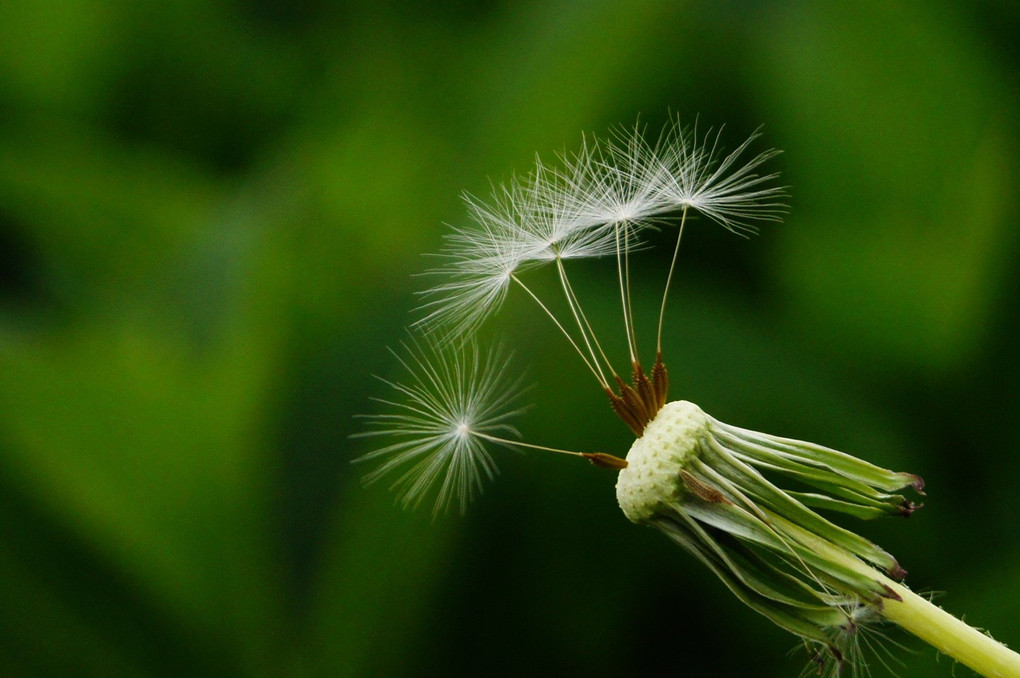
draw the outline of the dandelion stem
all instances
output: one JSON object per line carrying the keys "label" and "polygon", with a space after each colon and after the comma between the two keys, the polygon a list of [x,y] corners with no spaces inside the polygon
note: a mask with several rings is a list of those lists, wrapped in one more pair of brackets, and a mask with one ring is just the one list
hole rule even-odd
{"label": "dandelion stem", "polygon": [[1020,655],[982,632],[972,627],[895,581],[822,539],[816,538],[802,530],[797,537],[815,551],[836,562],[840,562],[864,575],[876,578],[892,594],[883,599],[879,611],[881,615],[940,651],[984,676],[991,678],[1020,678]]}
{"label": "dandelion stem", "polygon": [[572,288],[561,260],[557,261],[561,282],[568,302],[571,306],[572,310],[576,308],[575,319],[580,316],[579,327],[583,320],[582,334],[587,327],[587,333],[591,338],[598,352],[612,376],[616,377],[617,374],[601,345],[591,325],[582,309],[578,299]]}
{"label": "dandelion stem", "polygon": [[539,445],[506,439],[474,431],[470,434],[494,443],[517,447],[521,447],[525,448],[583,457],[584,453]]}
{"label": "dandelion stem", "polygon": [[[614,227],[616,242],[617,265],[622,307],[624,318],[624,325],[626,334],[630,359],[633,365],[636,361],[636,355],[633,337],[633,332],[631,327],[632,317],[629,306],[629,288],[625,285],[624,274],[624,267],[621,256],[620,239],[620,226],[618,222]],[[627,285],[629,285],[629,273],[628,275]]]}
{"label": "dandelion stem", "polygon": [[585,453],[510,440],[472,431],[472,435],[494,443],[562,454],[584,458],[596,466],[618,470],[628,467],[627,461],[614,455],[599,452],[595,453]]}
{"label": "dandelion stem", "polygon": [[629,241],[625,237],[624,242],[624,271],[626,291],[626,298],[627,312],[629,319],[630,334],[629,341],[632,347],[632,364],[636,364],[639,362],[637,352],[637,342],[635,326],[633,315],[633,305],[631,297],[631,291],[629,269]]}
{"label": "dandelion stem", "polygon": [[[572,291],[566,281],[565,270],[561,259],[557,258],[556,262],[559,276],[568,304],[592,360],[592,364],[597,368],[600,376],[603,383],[605,383],[605,378],[597,357],[592,347],[589,337],[589,332],[594,339],[594,334],[586,319],[582,324],[583,313],[580,309],[580,305],[572,294]],[[588,330],[584,329],[587,324]]]}
{"label": "dandelion stem", "polygon": [[687,213],[687,206],[685,205],[682,212],[676,243],[663,295],[660,312],[657,335],[657,354],[661,356],[662,350],[661,343],[664,315],[668,293],[675,268]]}
{"label": "dandelion stem", "polygon": [[512,279],[525,290],[530,297],[537,303],[553,322],[566,338],[571,345],[575,350],[603,388],[609,388],[609,385],[599,371],[597,371],[574,340],[543,302],[515,275],[511,275]]}
{"label": "dandelion stem", "polygon": [[882,611],[883,616],[939,650],[982,675],[997,678],[1015,678],[1020,675],[1020,655],[982,632],[970,626],[903,586],[890,580],[883,582],[900,598],[884,600]]}

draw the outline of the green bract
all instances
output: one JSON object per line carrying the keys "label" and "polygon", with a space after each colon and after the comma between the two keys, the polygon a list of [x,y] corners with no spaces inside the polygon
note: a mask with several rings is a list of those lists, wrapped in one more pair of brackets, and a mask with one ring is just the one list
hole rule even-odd
{"label": "green bract", "polygon": [[[888,471],[841,452],[810,443],[782,438],[731,426],[711,418],[692,402],[679,401],[665,404],[631,448],[617,484],[617,498],[623,512],[633,522],[657,527],[708,566],[739,599],[783,628],[809,641],[824,644],[837,659],[840,653],[835,635],[845,628],[860,607],[880,606],[883,598],[895,596],[871,565],[897,580],[906,575],[893,556],[867,540],[830,522],[809,507],[821,507],[868,518],[894,512],[907,515],[917,507],[895,491],[910,487],[919,491],[924,483],[915,475]],[[792,480],[810,491],[782,489],[777,483]]]}

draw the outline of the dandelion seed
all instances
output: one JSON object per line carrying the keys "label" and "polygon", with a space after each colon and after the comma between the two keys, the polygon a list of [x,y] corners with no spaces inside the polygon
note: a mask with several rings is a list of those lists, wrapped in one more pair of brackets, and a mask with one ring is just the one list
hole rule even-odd
{"label": "dandelion seed", "polygon": [[534,449],[583,457],[600,467],[623,461],[611,455],[600,453],[582,453],[535,445],[516,440],[520,433],[508,422],[525,410],[518,404],[524,391],[521,377],[511,378],[508,371],[509,356],[498,347],[483,354],[475,343],[438,345],[429,341],[402,343],[403,354],[391,351],[406,371],[404,382],[379,379],[395,392],[392,399],[377,398],[377,402],[389,408],[387,412],[363,416],[370,430],[351,436],[355,438],[385,438],[393,441],[358,458],[353,461],[381,461],[380,465],[364,478],[370,484],[385,476],[397,475],[392,485],[405,507],[417,508],[435,488],[434,515],[456,504],[462,514],[483,486],[483,481],[493,479],[498,470],[488,447],[495,446]]}
{"label": "dandelion seed", "polygon": [[576,154],[565,158],[565,168],[562,172],[564,189],[569,192],[569,198],[564,198],[581,221],[593,224],[603,228],[619,225],[641,225],[677,207],[669,203],[669,196],[662,190],[668,180],[668,170],[657,148],[645,143],[640,126],[631,131],[618,131],[615,137],[606,142],[585,142]]}
{"label": "dandelion seed", "polygon": [[843,618],[838,625],[824,629],[829,639],[826,648],[808,645],[807,649],[812,661],[800,674],[800,678],[816,675],[826,678],[868,678],[874,675],[872,668],[880,665],[890,675],[898,675],[893,665],[904,666],[904,662],[894,654],[892,648],[908,654],[913,652],[901,643],[891,638],[885,627],[889,626],[875,607],[851,602],[842,606]]}
{"label": "dandelion seed", "polygon": [[405,506],[417,507],[433,488],[439,485],[433,511],[438,512],[456,503],[462,513],[482,485],[482,480],[493,478],[497,470],[487,444],[509,445],[502,437],[519,435],[508,422],[523,411],[518,405],[522,390],[520,380],[508,380],[505,355],[497,348],[483,355],[474,343],[442,350],[434,344],[413,342],[403,345],[404,355],[393,352],[407,372],[405,383],[383,380],[395,393],[396,400],[379,398],[380,403],[390,408],[388,412],[364,417],[371,430],[355,435],[359,437],[386,437],[396,441],[361,456],[357,461],[382,460],[381,466],[366,476],[366,482],[373,482],[384,476],[398,474],[392,487],[397,490]]}
{"label": "dandelion seed", "polygon": [[758,135],[754,135],[729,154],[720,158],[717,135],[709,148],[709,134],[700,140],[673,120],[654,145],[645,142],[642,126],[618,130],[608,141],[585,140],[577,153],[561,155],[562,168],[549,167],[538,158],[531,174],[494,186],[488,201],[466,194],[465,200],[474,229],[456,229],[447,239],[447,246],[438,256],[446,262],[429,274],[449,279],[424,291],[423,315],[417,325],[459,336],[473,331],[503,303],[515,273],[551,262],[611,255],[638,248],[637,233],[660,223],[666,215],[691,208],[735,232],[753,232],[755,221],[777,221],[784,210],[783,189],[767,185],[777,174],[759,175],[755,170],[778,152],[766,150],[738,167],[738,160]]}
{"label": "dandelion seed", "polygon": [[528,246],[511,230],[497,223],[487,224],[482,221],[482,227],[475,230],[456,230],[447,237],[447,249],[440,255],[446,263],[430,272],[448,279],[421,294],[427,300],[420,308],[427,312],[416,324],[421,327],[437,330],[441,336],[470,336],[488,316],[500,307],[516,272],[527,262]]}
{"label": "dandelion seed", "polygon": [[713,138],[711,129],[699,140],[695,131],[687,131],[677,126],[668,142],[664,144],[665,156],[662,161],[667,168],[663,189],[668,201],[681,208],[690,208],[706,216],[732,232],[745,235],[756,232],[758,222],[779,222],[787,209],[784,200],[786,193],[784,187],[768,185],[779,177],[777,173],[758,174],[757,169],[780,153],[776,150],[767,150],[756,155],[740,165],[740,159],[760,134],[753,134],[733,151],[722,157],[719,147],[721,130]]}

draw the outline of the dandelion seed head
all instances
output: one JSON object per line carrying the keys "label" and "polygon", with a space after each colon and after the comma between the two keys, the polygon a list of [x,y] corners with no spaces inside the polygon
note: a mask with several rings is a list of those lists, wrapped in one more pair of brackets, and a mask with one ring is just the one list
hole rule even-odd
{"label": "dandelion seed head", "polygon": [[434,514],[456,505],[462,513],[486,480],[494,477],[498,470],[487,447],[500,442],[491,439],[517,435],[517,430],[507,422],[523,411],[518,403],[523,391],[520,379],[509,379],[507,371],[508,356],[499,347],[483,353],[474,343],[440,345],[427,339],[420,342],[413,339],[402,345],[402,352],[393,352],[405,370],[403,381],[381,380],[391,388],[393,399],[377,399],[386,411],[363,417],[369,429],[354,436],[388,441],[354,461],[379,461],[379,466],[364,478],[369,484],[384,477],[394,477],[392,485],[405,507],[416,508],[435,490]]}
{"label": "dandelion seed head", "polygon": [[502,305],[515,273],[528,263],[529,244],[513,232],[511,225],[488,215],[485,205],[467,199],[481,227],[473,230],[455,229],[447,237],[446,249],[437,256],[443,261],[442,265],[431,270],[427,274],[442,276],[445,281],[420,293],[425,300],[420,309],[426,313],[415,324],[426,329],[443,328],[447,334],[465,336],[472,334],[482,322]]}
{"label": "dandelion seed head", "polygon": [[787,196],[784,187],[771,185],[778,177],[778,173],[759,174],[757,170],[762,164],[778,155],[779,151],[772,149],[760,153],[741,163],[741,158],[760,135],[757,131],[730,153],[723,155],[719,145],[721,129],[714,134],[710,128],[700,139],[695,129],[682,129],[677,123],[662,145],[662,162],[669,169],[664,173],[665,181],[662,188],[666,200],[682,208],[694,209],[734,233],[747,234],[757,232],[756,223],[780,221],[787,208],[784,200]]}
{"label": "dandelion seed head", "polygon": [[444,280],[423,292],[422,317],[416,324],[430,331],[441,327],[447,335],[462,336],[472,333],[490,315],[500,308],[516,275],[526,270],[565,260],[610,256],[637,248],[642,230],[663,224],[679,212],[694,211],[738,234],[754,233],[757,223],[779,220],[785,211],[784,190],[773,185],[776,173],[759,173],[760,166],[778,153],[770,150],[744,160],[757,132],[730,153],[722,154],[718,133],[699,136],[695,130],[683,128],[674,117],[654,142],[648,142],[644,125],[616,129],[606,140],[584,137],[578,151],[559,154],[552,166],[537,158],[531,172],[492,186],[488,199],[464,195],[472,228],[453,228],[439,257],[443,263],[428,273]]}
{"label": "dandelion seed head", "polygon": [[571,156],[564,157],[563,183],[570,196],[563,201],[571,205],[580,220],[602,228],[625,224],[636,224],[670,209],[663,201],[664,196],[660,189],[666,169],[655,152],[644,140],[641,128],[635,128],[633,132],[621,131],[607,142],[585,141],[579,151]]}

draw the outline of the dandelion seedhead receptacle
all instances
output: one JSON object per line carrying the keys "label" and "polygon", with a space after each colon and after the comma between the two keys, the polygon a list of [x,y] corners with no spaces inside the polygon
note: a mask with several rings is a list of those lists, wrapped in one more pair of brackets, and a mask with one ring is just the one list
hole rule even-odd
{"label": "dandelion seedhead receptacle", "polygon": [[[390,476],[405,505],[416,506],[434,490],[436,512],[457,504],[461,511],[496,471],[493,447],[506,447],[572,455],[618,473],[616,493],[621,510],[631,522],[656,528],[710,569],[739,600],[807,644],[820,674],[854,676],[863,665],[859,650],[878,621],[893,622],[984,675],[1020,678],[1020,656],[912,593],[902,582],[907,573],[890,553],[833,521],[838,514],[861,519],[912,515],[925,485],[917,475],[890,471],[848,454],[813,443],[753,431],[720,422],[689,401],[669,401],[670,379],[665,360],[663,322],[679,259],[681,238],[694,215],[741,235],[753,233],[759,224],[778,221],[785,210],[785,190],[764,167],[777,151],[748,154],[757,132],[730,153],[721,151],[719,133],[699,134],[672,119],[655,141],[647,141],[642,126],[620,130],[605,140],[585,139],[579,150],[549,165],[539,160],[531,173],[494,187],[489,200],[465,197],[473,226],[453,229],[431,275],[439,281],[422,293],[422,314],[415,327],[425,338],[409,342],[398,357],[407,371],[404,381],[386,381],[394,398],[379,401],[386,411],[366,418],[369,430],[360,435],[387,441],[360,458],[380,462],[368,481]],[[521,379],[511,379],[505,353],[480,351],[473,335],[512,292],[530,301],[538,319],[563,339],[608,398],[610,409],[636,437],[625,459],[606,452],[581,452],[523,442],[509,421],[520,413]],[[631,294],[631,262],[648,229],[676,229],[675,243],[661,298],[651,369],[644,367]],[[569,277],[573,259],[602,258],[611,262],[627,352],[619,372],[584,307],[583,291]],[[530,281],[544,270],[558,285],[566,311],[558,315]]]}

